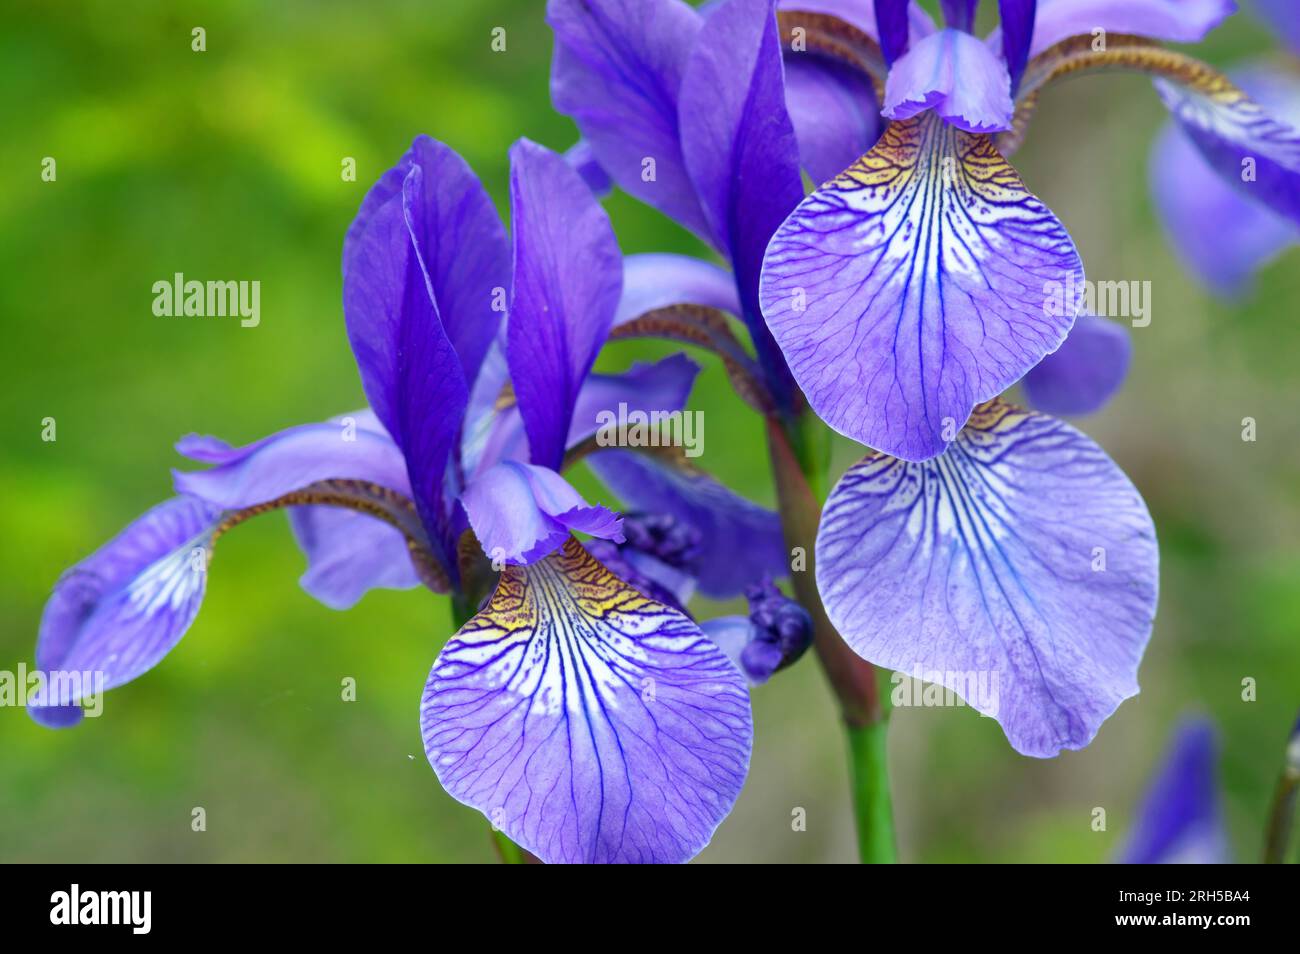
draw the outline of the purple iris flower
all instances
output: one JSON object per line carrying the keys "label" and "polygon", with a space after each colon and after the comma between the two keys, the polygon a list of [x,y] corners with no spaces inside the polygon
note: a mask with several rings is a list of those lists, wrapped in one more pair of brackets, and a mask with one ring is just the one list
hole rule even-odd
{"label": "purple iris flower", "polygon": [[[639,462],[634,450],[601,451],[603,475],[642,511],[628,520],[584,500],[560,474],[566,463],[592,451],[600,413],[616,405],[647,413],[682,409],[698,367],[681,354],[616,375],[591,374],[592,364],[615,324],[634,320],[648,293],[624,286],[625,266],[609,223],[574,164],[524,139],[511,149],[512,228],[509,240],[488,196],[463,160],[446,146],[422,136],[367,194],[344,242],[344,313],[369,408],[330,421],[293,427],[243,447],[191,434],[177,448],[209,469],[174,474],[178,496],[154,508],[60,579],[42,617],[36,655],[42,670],[102,672],[104,689],[124,684],[157,664],[193,623],[203,596],[213,545],[222,533],[254,515],[287,506],[310,565],[302,585],[330,607],[349,607],[369,588],[424,585],[475,608],[500,570],[491,598],[448,641],[432,667],[421,702],[421,729],[429,761],[446,789],[545,861],[685,861],[700,850],[733,804],[747,771],[752,735],[748,688],[742,673],[681,608],[694,587],[726,597],[785,563],[777,515],[736,497],[699,469]],[[32,716],[47,725],[69,725],[80,719],[79,695],[40,698]],[[621,579],[576,542],[574,532],[586,534],[634,579]],[[739,547],[725,569],[706,566],[716,546]],[[663,599],[647,598],[635,582],[658,579]]]}
{"label": "purple iris flower", "polygon": [[[1149,174],[1153,194],[1170,240],[1187,267],[1216,294],[1229,299],[1245,294],[1254,273],[1300,240],[1300,224],[1277,211],[1256,187],[1258,179],[1220,175],[1177,122],[1170,122],[1161,133],[1152,151]],[[1291,56],[1286,60],[1254,60],[1229,72],[1233,81],[1273,115],[1293,128],[1300,129],[1300,13],[1288,0],[1255,0],[1254,9],[1277,34]]]}
{"label": "purple iris flower", "polygon": [[[676,0],[551,0],[547,15],[557,37],[551,89],[557,107],[574,118],[591,155],[619,187],[667,213],[713,245],[731,264],[737,299],[730,309],[747,323],[777,412],[806,403],[831,427],[877,451],[846,473],[826,503],[817,540],[816,581],[829,617],[850,647],[878,666],[939,671],[954,691],[981,672],[1000,674],[996,700],[967,700],[1000,721],[1015,749],[1039,757],[1086,745],[1117,705],[1138,691],[1136,673],[1156,612],[1158,554],[1151,517],[1132,483],[1093,441],[1045,413],[1078,414],[1095,410],[1118,389],[1131,351],[1125,330],[1082,311],[1083,264],[1063,224],[1027,188],[1005,157],[1024,136],[1040,91],[1051,79],[1095,69],[1136,68],[1154,74],[1160,97],[1216,170],[1235,173],[1246,153],[1258,158],[1260,194],[1286,213],[1300,183],[1300,137],[1209,67],[1151,41],[1197,41],[1234,10],[1229,0],[1003,0],[1000,28],[984,40],[971,35],[976,3],[946,1],[944,30],[906,0],[724,0],[697,11]],[[687,301],[728,309],[715,269],[668,257],[657,263],[656,302]],[[998,397],[1020,381],[1040,411],[1021,411]],[[804,198],[797,180],[801,168],[825,182]],[[864,120],[878,107],[888,125]]]}
{"label": "purple iris flower", "polygon": [[1138,810],[1136,821],[1118,858],[1120,863],[1135,864],[1179,863],[1218,864],[1231,862],[1226,830],[1223,819],[1217,769],[1218,745],[1215,729],[1207,719],[1197,718],[1185,721],[1178,729],[1159,772],[1152,782]]}

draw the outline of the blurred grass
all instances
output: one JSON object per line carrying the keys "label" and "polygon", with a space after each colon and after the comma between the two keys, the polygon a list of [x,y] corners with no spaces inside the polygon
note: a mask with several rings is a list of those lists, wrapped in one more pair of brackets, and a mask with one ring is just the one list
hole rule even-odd
{"label": "blurred grass", "polygon": [[[473,165],[505,213],[508,145],[520,134],[561,150],[575,139],[571,123],[548,108],[549,39],[540,2],[456,2],[192,3],[182,11],[150,3],[8,3],[0,17],[0,99],[6,127],[0,166],[0,306],[5,399],[0,419],[0,670],[29,662],[41,607],[56,576],[168,492],[173,440],[193,430],[240,442],[364,403],[342,328],[338,263],[342,236],[364,191],[420,131],[449,142]],[[1134,333],[1136,357],[1128,389],[1102,414],[1081,424],[1113,454],[1146,495],[1162,539],[1162,609],[1141,673],[1143,695],[1124,704],[1089,749],[1044,762],[1017,757],[995,724],[965,709],[897,711],[891,743],[903,857],[927,861],[1103,861],[1114,851],[1177,718],[1188,709],[1209,712],[1223,729],[1226,801],[1239,857],[1254,858],[1283,739],[1300,701],[1300,391],[1293,358],[1300,350],[1300,252],[1271,266],[1250,298],[1232,307],[1209,300],[1178,267],[1154,219],[1146,187],[1148,147],[1164,115],[1144,79],[1120,76],[1069,83],[1048,92],[1016,165],[1073,232],[1092,278],[1151,280],[1155,320]],[[107,696],[105,717],[60,734],[35,727],[20,709],[0,709],[0,860],[490,861],[483,820],[442,793],[420,750],[418,694],[448,629],[446,601],[422,592],[376,592],[347,614],[321,608],[295,585],[303,563],[279,514],[256,521],[222,541],[202,615],[178,648],[150,675]],[[816,666],[810,659],[754,694],[758,736],[749,785],[702,861],[850,860],[852,848],[840,735]],[[694,397],[707,419],[706,465],[738,489],[769,503],[761,430],[708,365]],[[150,285],[179,271],[193,277],[262,281],[262,325],[242,330],[234,320],[155,319]],[[701,251],[696,241],[651,210],[619,194],[607,201],[625,251]],[[1268,48],[1263,32],[1239,16],[1200,50],[1219,64]],[[609,369],[667,350],[621,344],[601,358]],[[1241,417],[1258,419],[1258,442],[1240,441]],[[1090,831],[1092,807],[1108,809],[1108,832]],[[507,28],[507,52],[490,52],[492,27]],[[1242,678],[1258,679],[1258,702],[1241,702]],[[58,160],[57,182],[40,181],[42,157]],[[207,29],[207,52],[190,51],[192,27]],[[357,702],[340,702],[340,681],[357,679]],[[57,418],[58,442],[39,439],[44,417]],[[207,832],[190,831],[193,807],[207,809]],[[340,180],[342,158],[357,159],[357,182]],[[791,832],[792,808],[807,810],[807,832]],[[837,468],[853,462],[854,448],[838,444]]]}

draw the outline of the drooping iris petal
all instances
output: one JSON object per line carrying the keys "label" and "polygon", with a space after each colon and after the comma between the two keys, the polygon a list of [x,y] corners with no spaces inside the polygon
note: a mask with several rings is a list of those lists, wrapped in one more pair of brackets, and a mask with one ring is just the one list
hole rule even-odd
{"label": "drooping iris petal", "polygon": [[895,120],[907,119],[931,108],[957,128],[977,133],[991,132],[1010,128],[1014,108],[1007,69],[984,43],[970,34],[952,29],[945,29],[923,39],[891,67],[886,83],[882,115]]}
{"label": "drooping iris petal", "polygon": [[772,0],[726,0],[712,12],[699,33],[682,81],[681,102],[692,106],[681,113],[681,140],[686,165],[714,234],[732,262],[746,322],[770,387],[780,405],[788,398],[789,373],[760,314],[757,292],[765,247],[778,226],[803,197],[798,145],[785,103],[780,45]]}
{"label": "drooping iris petal", "polygon": [[1300,129],[1281,121],[1221,76],[1214,74],[1193,84],[1178,84],[1162,78],[1153,81],[1165,105],[1213,168],[1245,195],[1300,225]]}
{"label": "drooping iris petal", "polygon": [[1188,269],[1199,278],[1216,294],[1230,299],[1245,294],[1255,272],[1300,239],[1300,232],[1294,224],[1245,196],[1224,181],[1176,124],[1171,123],[1163,130],[1153,149],[1148,176],[1156,207],[1165,227],[1167,237]]}
{"label": "drooping iris petal", "polygon": [[525,426],[533,462],[555,469],[561,463],[577,395],[610,328],[621,293],[622,259],[607,216],[578,175],[557,154],[522,138],[511,149],[512,236],[514,243],[514,284],[508,331],[507,357],[512,381]]}
{"label": "drooping iris petal", "polygon": [[548,468],[514,461],[502,461],[471,480],[461,498],[471,526],[485,554],[496,564],[529,564],[541,559],[562,545],[573,531],[622,542],[621,517],[602,506],[591,506],[556,472]]}
{"label": "drooping iris petal", "polygon": [[592,470],[624,503],[628,511],[669,514],[699,531],[701,538],[698,577],[700,591],[713,598],[728,598],[740,594],[748,584],[766,575],[777,579],[788,575],[790,571],[779,515],[744,499],[701,471],[687,470],[634,451],[603,450],[586,458]]}
{"label": "drooping iris petal", "polygon": [[555,108],[573,118],[601,166],[622,189],[673,218],[708,241],[713,238],[686,171],[678,131],[678,95],[687,59],[702,22],[700,15],[681,0],[614,0],[597,4],[578,0],[548,0],[546,17],[556,37],[550,91]]}
{"label": "drooping iris petal", "polygon": [[1098,29],[1113,34],[1127,34],[1180,43],[1197,43],[1237,8],[1232,0],[1039,0],[1030,52],[1031,57],[1072,36],[1094,34]]}
{"label": "drooping iris petal", "polygon": [[876,147],[842,175],[810,195],[781,227],[769,247],[762,280],[763,313],[797,380],[817,414],[834,429],[869,446],[911,461],[937,455],[979,402],[998,395],[1065,339],[1082,296],[1083,265],[1067,232],[1046,206],[1033,196],[987,138],[955,130],[931,114],[891,124]]}
{"label": "drooping iris petal", "polygon": [[994,401],[982,406],[943,456],[913,464],[877,453],[849,469],[827,500],[816,544],[817,586],[833,624],[856,652],[879,666],[900,671],[933,673],[977,710],[998,719],[1015,750],[1039,758],[1086,746],[1118,704],[1138,691],[1136,671],[1152,628],[1158,585],[1156,538],[1146,506],[1129,480],[1095,443],[1059,420]]}
{"label": "drooping iris petal", "polygon": [[[243,447],[234,447],[212,436],[189,435],[177,443],[177,451],[191,459],[217,465],[206,471],[176,473],[176,489],[232,510],[261,504],[321,480],[344,479],[369,481],[408,496],[411,492],[403,455],[368,408],[321,423],[291,428]],[[354,510],[321,505],[289,508],[291,528],[310,565],[299,581],[305,590],[325,605],[335,609],[349,609],[372,587],[407,589],[419,584],[403,534],[387,522]]]}
{"label": "drooping iris petal", "polygon": [[351,229],[345,242],[344,309],[348,334],[370,406],[405,456],[414,498],[444,569],[454,577],[454,561],[448,555],[443,494],[446,465],[466,408],[468,386],[460,359],[445,330],[433,294],[431,263],[442,254],[424,246],[426,237],[438,234],[438,223],[427,218],[437,211],[426,208],[423,166],[404,162],[407,167],[400,192]]}
{"label": "drooping iris petal", "polygon": [[1036,14],[1039,0],[999,0],[999,14],[1003,56],[1011,81],[1011,87],[1014,92],[1025,69],[1034,32]]}
{"label": "drooping iris petal", "polygon": [[[205,459],[217,465],[205,471],[174,472],[174,484],[179,493],[191,495],[225,509],[239,509],[267,502],[319,481],[333,479],[365,480],[404,493],[410,492],[403,453],[384,432],[342,421],[297,425],[240,448],[231,447],[216,461],[210,453]],[[192,436],[176,446],[184,454],[194,447]],[[201,438],[210,445],[216,438]]]}
{"label": "drooping iris petal", "polygon": [[546,862],[685,862],[699,852],[732,807],[746,776],[752,742],[752,718],[742,678],[692,621],[679,612],[645,598],[612,575],[571,539],[562,550],[529,568],[507,568],[488,606],[448,641],[432,668],[422,701],[421,724],[426,753],[445,790],[462,802],[481,811],[513,840]]}
{"label": "drooping iris petal", "polygon": [[882,128],[876,94],[869,78],[841,63],[811,51],[791,52],[785,54],[785,100],[796,134],[802,166],[814,182],[821,183],[838,174],[875,144]]}
{"label": "drooping iris petal", "polygon": [[[686,356],[678,353],[653,364],[634,363],[628,371],[614,375],[590,374],[584,381],[573,411],[566,447],[570,449],[598,432],[602,424],[617,421],[621,406],[627,414],[670,414],[684,408],[700,366]],[[506,407],[498,412],[481,454],[472,467],[466,462],[466,472],[471,474],[507,459],[526,461],[528,448],[523,423],[517,407]]]}
{"label": "drooping iris petal", "polygon": [[[100,549],[62,574],[42,615],[36,650],[36,665],[53,682],[32,714],[40,723],[52,726],[70,725],[80,720],[80,710],[75,704],[89,693],[122,685],[152,668],[175,646],[196,617],[205,589],[211,543],[222,509],[192,497],[177,497],[153,507]],[[61,683],[73,674],[97,674],[95,679]]]}
{"label": "drooping iris petal", "polygon": [[742,314],[734,276],[716,264],[689,256],[666,253],[645,253],[626,256],[623,262],[623,289],[613,324],[617,326],[654,310],[677,304],[691,303],[717,308],[736,315]]}
{"label": "drooping iris petal", "polygon": [[1091,315],[1081,315],[1060,348],[1029,371],[1022,382],[1027,397],[1035,408],[1054,415],[1082,415],[1096,412],[1117,392],[1125,379],[1131,358],[1132,346],[1127,329],[1121,324]]}
{"label": "drooping iris petal", "polygon": [[1214,728],[1206,719],[1192,719],[1180,726],[1158,775],[1153,781],[1137,812],[1137,819],[1119,859],[1120,863],[1137,864],[1172,863],[1225,864],[1231,861],[1220,803],[1217,774],[1218,747]]}

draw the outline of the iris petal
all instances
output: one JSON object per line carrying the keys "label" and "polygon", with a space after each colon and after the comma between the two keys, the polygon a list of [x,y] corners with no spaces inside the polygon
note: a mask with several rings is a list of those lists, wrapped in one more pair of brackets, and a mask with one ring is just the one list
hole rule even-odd
{"label": "iris petal", "polygon": [[1113,34],[1127,34],[1180,43],[1197,43],[1237,8],[1233,0],[1039,0],[1030,55],[1034,56],[1071,36],[1082,35],[1092,36],[1098,29]]}
{"label": "iris petal", "polygon": [[1137,821],[1120,856],[1120,862],[1132,864],[1178,863],[1224,864],[1230,862],[1227,837],[1221,810],[1217,774],[1218,744],[1213,726],[1205,719],[1191,719],[1180,726],[1160,772],[1147,792],[1137,813]]}
{"label": "iris petal", "polygon": [[734,277],[725,269],[713,263],[689,256],[667,253],[646,253],[626,256],[623,263],[623,289],[614,321],[615,326],[631,321],[651,311],[673,305],[688,303],[714,307],[736,315],[742,314]]}
{"label": "iris petal", "polygon": [[590,505],[557,473],[547,468],[514,461],[504,461],[472,479],[461,498],[471,526],[484,552],[494,563],[527,564],[541,559],[563,544],[572,530],[622,543],[621,518],[604,507]]}
{"label": "iris petal", "polygon": [[1129,480],[1095,443],[1061,421],[994,401],[977,409],[966,429],[941,458],[912,464],[879,454],[867,457],[844,476],[827,501],[817,539],[817,583],[829,616],[850,646],[868,661],[893,670],[942,674],[942,682],[980,712],[997,718],[1016,751],[1041,758],[1087,745],[1118,704],[1138,691],[1136,671],[1153,624],[1158,580],[1155,532],[1144,502]]}
{"label": "iris petal", "polygon": [[[772,239],[765,261],[761,294],[764,314],[797,380],[818,415],[838,431],[869,446],[911,461],[938,454],[968,417],[973,406],[1002,392],[1063,341],[1076,315],[1083,288],[1083,267],[1071,238],[1049,209],[1032,194],[987,138],[956,130],[931,114],[890,124],[880,142],[854,166],[804,200]],[[1054,301],[1062,289],[1074,290],[1069,300]]]}
{"label": "iris petal", "polygon": [[687,616],[645,598],[612,575],[571,539],[562,550],[527,568],[507,568],[488,606],[448,641],[432,668],[422,701],[421,724],[426,753],[443,786],[452,796],[482,812],[512,839],[547,862],[684,862],[700,851],[735,802],[747,771],[753,731],[747,693],[740,675]]}
{"label": "iris petal", "polygon": [[869,77],[836,61],[812,52],[787,52],[785,56],[785,98],[788,111],[796,132],[801,164],[814,182],[821,183],[835,176],[872,147],[878,139],[882,127],[876,95]]}
{"label": "iris petal", "polygon": [[[176,497],[150,509],[109,542],[63,574],[43,612],[36,650],[36,665],[46,673],[102,673],[102,689],[123,685],[153,667],[178,643],[195,618],[204,595],[211,544],[222,509],[192,497]],[[60,692],[53,696],[62,704],[35,716],[46,725],[67,725],[78,720],[71,704],[83,696],[71,698]]]}
{"label": "iris petal", "polygon": [[1009,129],[1014,111],[1009,76],[1005,66],[984,43],[967,33],[952,29],[946,29],[926,37],[891,67],[886,84],[882,114],[888,118],[902,120],[931,109],[958,128],[979,133]]}
{"label": "iris petal", "polygon": [[607,216],[576,172],[558,155],[528,140],[519,140],[511,149],[512,234],[514,245],[514,277],[506,352],[511,378],[527,433],[533,462],[553,468],[560,466],[578,392],[605,340],[621,295],[622,259]]}
{"label": "iris petal", "polygon": [[1080,315],[1063,345],[1028,372],[1022,382],[1027,398],[1038,409],[1054,415],[1081,415],[1096,412],[1118,391],[1126,376],[1131,359],[1132,347],[1127,329],[1121,324],[1091,315]]}

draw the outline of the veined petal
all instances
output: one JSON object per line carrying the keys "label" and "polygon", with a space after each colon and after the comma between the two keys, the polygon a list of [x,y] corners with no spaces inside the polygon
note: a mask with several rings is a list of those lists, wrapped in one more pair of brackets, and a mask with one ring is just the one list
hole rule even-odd
{"label": "veined petal", "polygon": [[1027,397],[1035,408],[1054,415],[1083,415],[1098,411],[1118,391],[1126,376],[1131,359],[1132,347],[1127,329],[1121,324],[1091,315],[1080,315],[1063,345],[1029,371],[1022,382]]}
{"label": "veined petal", "polygon": [[624,502],[627,511],[668,514],[699,531],[701,539],[698,582],[700,590],[707,596],[721,599],[739,595],[747,585],[766,576],[780,578],[789,575],[789,565],[779,515],[737,495],[704,472],[677,466],[635,451],[603,450],[586,458],[592,470],[610,490]]}
{"label": "veined petal", "polygon": [[[101,548],[62,574],[42,615],[36,651],[36,664],[53,682],[32,713],[43,725],[60,726],[73,724],[81,718],[76,703],[92,693],[122,685],[152,668],[176,645],[195,618],[204,595],[211,544],[220,519],[221,508],[191,497],[175,497],[149,510]],[[74,674],[96,676],[60,685],[59,681]]]}
{"label": "veined petal", "polygon": [[578,393],[608,333],[621,294],[622,258],[608,218],[578,175],[558,155],[523,138],[511,148],[511,184],[514,251],[514,287],[508,327],[507,357],[514,389],[526,429],[533,462],[553,469],[560,465]]}
{"label": "veined petal", "polygon": [[1180,726],[1158,775],[1153,781],[1137,813],[1137,819],[1119,859],[1120,863],[1137,864],[1174,863],[1225,864],[1231,861],[1221,808],[1217,774],[1218,746],[1214,728],[1206,719],[1191,719]]}
{"label": "veined petal", "polygon": [[931,109],[958,128],[975,133],[986,133],[1010,128],[1014,107],[1010,92],[1010,78],[1006,68],[985,44],[970,34],[952,29],[945,29],[922,40],[892,66],[886,84],[882,115],[899,121]]}
{"label": "veined petal", "polygon": [[[234,447],[214,437],[189,435],[177,444],[177,450],[189,458],[217,465],[206,471],[175,473],[176,489],[230,510],[259,505],[319,481],[341,479],[364,480],[409,496],[411,492],[404,457],[371,410],[365,409],[322,423],[293,427],[243,447]],[[372,587],[407,589],[419,584],[405,536],[389,523],[354,510],[322,505],[291,507],[290,525],[310,564],[299,582],[307,592],[331,609],[349,609]]]}
{"label": "veined petal", "polygon": [[994,401],[981,407],[943,457],[912,464],[879,454],[866,457],[843,477],[827,501],[816,543],[817,585],[831,620],[854,651],[877,665],[900,671],[933,673],[975,709],[998,720],[1016,751],[1041,758],[1087,745],[1118,704],[1138,692],[1136,672],[1151,631],[1157,598],[1158,558],[1154,528],[1144,502],[1129,480],[1095,443],[1061,421]]}
{"label": "veined petal", "polygon": [[879,137],[882,127],[876,95],[869,77],[839,62],[811,51],[791,52],[785,54],[785,103],[796,133],[801,164],[815,183],[825,182],[842,171],[873,146]]}
{"label": "veined petal", "polygon": [[[698,13],[680,0],[608,0],[599,4],[574,0],[548,0],[546,17],[556,37],[550,91],[555,108],[573,118],[601,166],[622,189],[676,220],[706,240],[713,237],[686,171],[678,131],[678,95],[688,56],[703,20]],[[653,175],[647,175],[647,160],[653,160]]]}
{"label": "veined petal", "polygon": [[790,375],[761,316],[756,293],[765,249],[775,230],[803,196],[797,139],[785,105],[781,53],[773,0],[725,0],[709,15],[697,39],[682,81],[681,102],[692,105],[681,113],[681,138],[686,165],[712,229],[732,263],[742,303],[743,316],[776,402],[783,407],[789,397]]}
{"label": "veined petal", "polygon": [[1039,0],[1030,54],[1031,58],[1072,35],[1093,35],[1097,29],[1112,34],[1126,34],[1179,43],[1197,43],[1237,8],[1233,0]]}
{"label": "veined petal", "polygon": [[1213,74],[1189,83],[1176,83],[1159,77],[1153,81],[1165,105],[1213,168],[1244,195],[1295,223],[1300,224],[1300,129],[1281,120],[1273,111],[1267,110],[1221,75]]}
{"label": "veined petal", "polygon": [[647,599],[608,572],[571,539],[563,550],[530,567],[506,569],[488,606],[449,641],[434,664],[422,699],[421,724],[426,754],[445,789],[456,799],[482,812],[516,842],[548,863],[599,862],[685,862],[700,851],[735,802],[747,772],[752,740],[752,720],[745,684],[718,649],[681,613]]}
{"label": "veined petal", "polygon": [[761,291],[764,315],[797,380],[817,414],[837,431],[869,446],[910,461],[938,455],[978,403],[998,395],[1064,340],[1077,312],[1083,289],[1083,267],[1070,237],[1055,216],[1032,194],[987,138],[956,130],[931,114],[891,124],[876,147],[843,174],[806,198],[778,231],[767,251]]}
{"label": "veined petal", "polygon": [[461,498],[470,523],[484,552],[494,563],[527,564],[541,559],[562,545],[572,532],[580,532],[622,543],[622,518],[601,506],[591,506],[557,473],[549,468],[505,460],[472,479]]}
{"label": "veined petal", "polygon": [[[626,372],[614,375],[590,374],[584,381],[574,408],[566,445],[569,450],[597,433],[607,414],[617,418],[621,405],[630,413],[669,413],[681,410],[687,401],[700,366],[684,355],[678,353],[653,364],[634,363]],[[504,460],[527,461],[528,449],[522,421],[517,406],[499,409],[481,455],[472,468],[466,463],[466,473],[476,473]]]}

